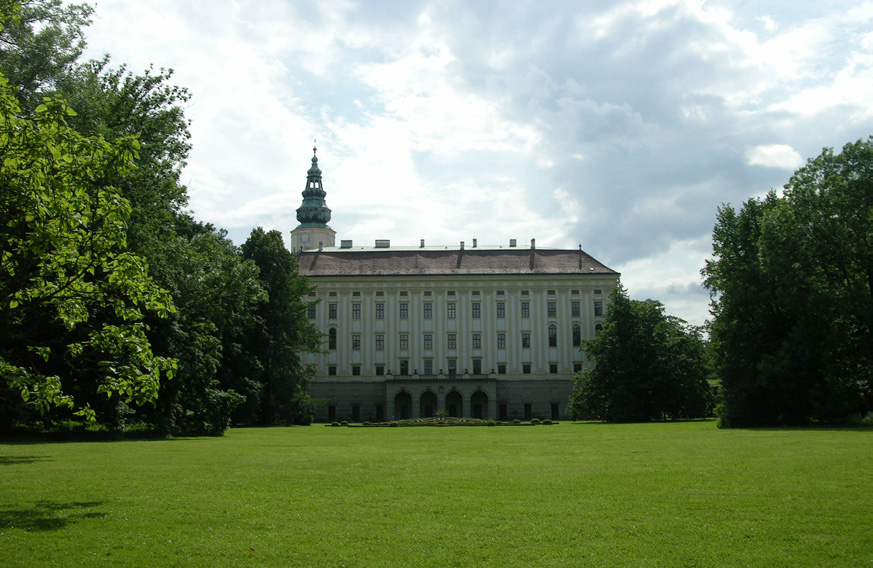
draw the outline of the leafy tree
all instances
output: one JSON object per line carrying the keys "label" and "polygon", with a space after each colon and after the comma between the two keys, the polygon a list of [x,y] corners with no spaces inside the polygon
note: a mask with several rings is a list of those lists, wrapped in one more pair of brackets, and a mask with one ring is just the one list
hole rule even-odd
{"label": "leafy tree", "polygon": [[[308,424],[313,419],[314,404],[308,393],[314,369],[301,361],[299,353],[317,351],[322,339],[319,331],[307,320],[306,311],[309,304],[305,299],[313,288],[306,277],[299,274],[295,257],[285,247],[279,231],[266,232],[260,227],[253,230],[249,238],[241,247],[244,257],[253,260],[260,270],[260,280],[270,299],[257,309],[258,323],[256,331],[249,336],[249,349],[264,367],[260,377],[260,407],[257,411],[257,421],[263,424],[281,424],[285,423]],[[246,409],[251,419],[255,408]]]}
{"label": "leafy tree", "polygon": [[703,417],[708,414],[710,396],[703,341],[699,330],[674,317],[666,316],[662,303],[652,300],[640,301],[630,300],[624,287],[618,286],[610,294],[609,309],[603,329],[595,338],[583,342],[583,350],[595,363],[594,368],[580,372],[577,376],[569,410],[574,419],[587,418],[616,422],[628,422]]}
{"label": "leafy tree", "polygon": [[[93,391],[139,405],[156,400],[160,375],[172,376],[176,361],[152,354],[142,321],[146,311],[162,316],[171,311],[170,296],[148,276],[145,260],[127,251],[123,227],[131,211],[128,203],[108,180],[124,178],[139,146],[133,138],[121,138],[112,144],[99,137],[84,137],[67,125],[67,118],[76,114],[62,99],[47,99],[36,108],[33,120],[20,118],[20,108],[4,78],[0,75],[0,146],[5,160],[0,164],[0,322],[5,336],[0,352],[0,374],[8,387],[19,392],[25,401],[43,412],[58,406],[73,407],[75,402],[60,378],[62,369],[80,365],[90,368]],[[89,408],[80,408],[78,413],[93,418]]]}
{"label": "leafy tree", "polygon": [[720,207],[713,235],[713,260],[708,261],[703,271],[706,287],[711,291],[713,320],[711,330],[717,372],[722,384],[721,426],[735,427],[843,420],[850,414],[870,409],[873,339],[871,334],[873,263],[873,138],[846,145],[840,155],[828,149],[793,174],[781,197],[772,191],[764,199],[749,199],[739,212],[727,205]]}

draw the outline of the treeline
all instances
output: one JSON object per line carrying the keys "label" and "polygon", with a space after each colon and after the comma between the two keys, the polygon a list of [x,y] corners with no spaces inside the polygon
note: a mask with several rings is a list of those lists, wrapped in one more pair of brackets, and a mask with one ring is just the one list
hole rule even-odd
{"label": "treeline", "polygon": [[851,423],[869,419],[873,410],[873,167],[873,139],[846,144],[839,154],[828,148],[794,173],[780,194],[772,190],[765,197],[748,199],[739,211],[729,205],[720,206],[713,235],[713,256],[702,271],[705,287],[710,291],[712,320],[701,330],[666,315],[659,301],[631,301],[622,286],[613,290],[603,331],[581,346],[595,366],[578,374],[569,410],[574,417],[619,422],[702,417],[714,411],[721,427],[748,427]]}
{"label": "treeline", "polygon": [[309,282],[298,274],[295,257],[285,249],[280,232],[256,229],[241,247],[235,246],[221,229],[194,219],[186,210],[187,192],[179,178],[190,148],[189,124],[182,111],[190,93],[170,83],[171,71],[149,69],[140,74],[111,66],[109,59],[80,62],[91,7],[65,4],[60,0],[0,1],[0,258],[0,428],[48,427],[72,420],[91,421],[111,430],[146,429],[165,435],[221,435],[230,424],[305,424],[311,422],[314,404],[307,394],[314,370],[302,364],[298,353],[319,349],[320,335],[305,317]]}

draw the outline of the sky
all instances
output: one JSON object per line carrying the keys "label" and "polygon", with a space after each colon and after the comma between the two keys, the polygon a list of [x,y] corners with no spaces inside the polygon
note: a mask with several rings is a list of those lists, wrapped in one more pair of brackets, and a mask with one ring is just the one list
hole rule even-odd
{"label": "sky", "polygon": [[711,237],[719,205],[741,206],[747,199],[780,189],[807,159],[873,134],[873,2],[795,0],[791,2],[731,1],[441,1],[153,0],[100,0],[87,33],[89,59],[109,54],[112,62],[139,74],[150,66],[174,69],[172,82],[190,91],[186,110],[194,145],[183,173],[194,217],[223,228],[240,245],[255,226],[282,231],[289,246],[315,141],[336,237],[372,247],[376,239],[390,239],[393,245],[454,245],[477,238],[479,245],[507,245],[512,238],[527,247],[534,237],[538,247],[579,248],[620,273],[631,298],[661,300],[667,312],[700,326],[709,316],[709,295],[701,286],[700,269],[712,254]]}

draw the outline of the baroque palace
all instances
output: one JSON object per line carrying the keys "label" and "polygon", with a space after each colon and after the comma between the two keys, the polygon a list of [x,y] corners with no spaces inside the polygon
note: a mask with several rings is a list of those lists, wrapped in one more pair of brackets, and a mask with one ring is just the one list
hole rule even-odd
{"label": "baroque palace", "polygon": [[566,419],[573,375],[588,364],[580,348],[581,340],[589,338],[602,326],[608,293],[617,283],[620,275],[582,251],[537,248],[534,240],[520,247],[515,240],[500,246],[481,246],[476,239],[451,246],[393,246],[389,240],[376,240],[373,246],[355,246],[352,240],[341,240],[336,246],[335,232],[327,224],[332,214],[326,204],[321,171],[314,153],[297,219],[300,223],[291,233],[291,242],[300,270],[316,288],[308,299],[321,301],[309,307],[308,317],[325,336],[324,353],[306,354],[304,360],[317,366],[311,396],[327,401],[316,410],[315,421],[378,421],[435,416],[440,411],[450,416],[502,420],[541,418]]}

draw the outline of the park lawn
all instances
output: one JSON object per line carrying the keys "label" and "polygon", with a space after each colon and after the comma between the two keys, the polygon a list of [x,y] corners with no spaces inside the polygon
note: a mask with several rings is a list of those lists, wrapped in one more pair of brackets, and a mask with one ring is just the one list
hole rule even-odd
{"label": "park lawn", "polygon": [[311,566],[315,567],[410,566],[538,566],[777,567],[820,566],[873,567],[873,429],[832,429],[719,430],[709,421],[626,425],[563,423],[558,425],[436,428],[334,428],[322,426],[231,430],[225,437],[145,441],[0,444],[0,566]]}

